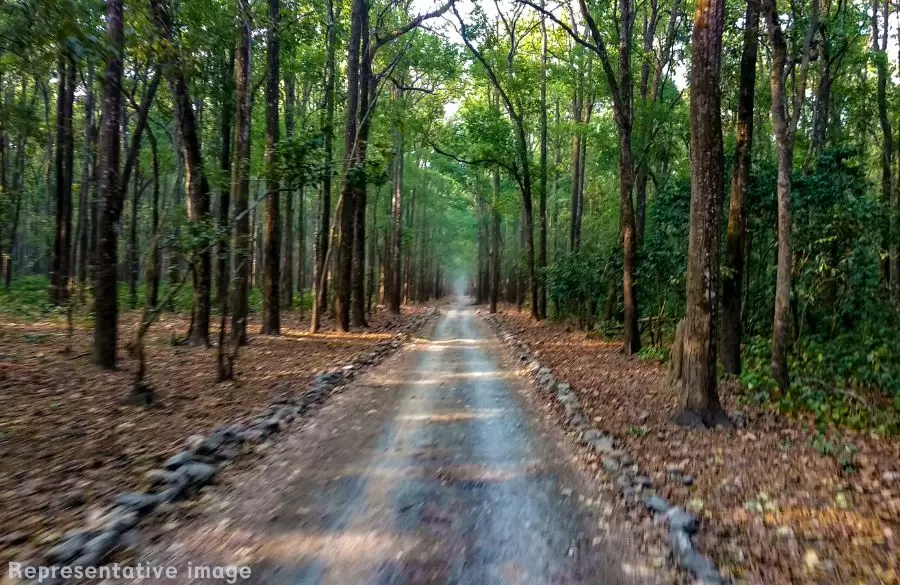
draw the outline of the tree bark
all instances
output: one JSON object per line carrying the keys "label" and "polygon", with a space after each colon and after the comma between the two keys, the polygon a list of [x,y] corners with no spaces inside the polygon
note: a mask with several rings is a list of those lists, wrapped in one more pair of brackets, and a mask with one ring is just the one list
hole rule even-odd
{"label": "tree bark", "polygon": [[[294,233],[293,228],[294,216],[293,209],[295,184],[286,186],[284,197],[284,225],[282,235],[282,258],[280,291],[282,296],[281,305],[284,310],[292,310],[294,290],[293,283],[294,257],[293,251],[294,245]],[[286,137],[289,139],[293,137],[294,131],[295,100],[295,81],[293,75],[286,75],[285,80],[285,101],[284,116]]]}
{"label": "tree bark", "polygon": [[539,243],[537,269],[542,272],[538,279],[538,303],[537,312],[538,318],[542,319],[546,317],[547,309],[546,305],[547,299],[543,271],[547,265],[547,185],[548,181],[547,158],[548,154],[547,101],[547,64],[548,42],[546,24],[546,17],[541,15],[541,71],[540,94],[540,143],[539,166]]}
{"label": "tree bark", "polygon": [[[390,247],[391,253],[385,257],[389,260],[386,278],[386,285],[388,289],[387,300],[387,306],[390,313],[400,314],[401,296],[401,276],[402,208],[405,148],[403,122],[396,123],[393,134],[394,142],[394,152],[391,208]],[[403,100],[403,91],[398,89],[396,100]]]}
{"label": "tree bark", "polygon": [[62,51],[59,58],[57,74],[59,78],[57,104],[56,141],[57,139],[55,173],[56,217],[53,263],[51,271],[51,302],[62,306],[68,302],[70,289],[72,248],[71,224],[72,220],[72,194],[74,153],[73,110],[76,79],[76,68],[74,60],[68,51]]}
{"label": "tree bark", "polygon": [[321,212],[316,235],[313,271],[313,303],[310,330],[315,333],[320,327],[322,315],[327,308],[327,278],[329,251],[331,236],[331,197],[333,170],[333,152],[335,97],[336,20],[334,0],[326,0],[327,31],[324,88],[324,109],[322,123],[324,162],[321,185]]}
{"label": "tree bark", "polygon": [[235,138],[234,159],[231,168],[231,188],[234,210],[233,220],[235,232],[233,251],[234,282],[231,301],[232,321],[231,329],[232,343],[236,348],[247,344],[247,334],[248,300],[251,272],[250,216],[248,207],[252,109],[250,98],[250,80],[252,45],[250,0],[238,0],[238,16],[235,67]]}
{"label": "tree bark", "polygon": [[151,233],[150,250],[146,273],[147,290],[146,295],[146,304],[148,308],[155,309],[159,301],[160,267],[161,262],[160,251],[160,219],[159,215],[160,209],[160,176],[158,146],[154,133],[148,127],[148,140],[151,149],[152,171]]}
{"label": "tree bark", "polygon": [[737,375],[741,373],[742,307],[742,290],[746,253],[747,227],[747,213],[746,200],[750,174],[753,131],[753,112],[755,92],[759,28],[759,0],[748,0],[744,20],[744,33],[739,87],[737,133],[731,185],[727,233],[727,252],[722,287],[722,311],[721,360],[726,373]]}
{"label": "tree bark", "polygon": [[725,0],[698,0],[695,7],[692,46],[690,87],[690,117],[691,197],[686,299],[686,316],[684,322],[681,370],[680,411],[675,417],[678,423],[708,427],[724,423],[728,420],[721,408],[717,391],[716,358],[718,315],[720,222],[722,212],[724,164],[719,83],[725,8]]}
{"label": "tree bark", "polygon": [[[168,0],[151,0],[154,24],[159,34],[167,44],[167,53],[163,65],[170,87],[184,165],[188,204],[188,216],[191,223],[200,231],[210,224],[210,191],[204,168],[198,125],[188,87],[184,63],[174,35],[171,8]],[[193,313],[188,341],[191,345],[209,346],[210,307],[211,293],[211,251],[209,246],[201,244],[193,252],[197,257],[193,263]]]}
{"label": "tree bark", "polygon": [[771,110],[775,132],[775,141],[778,165],[776,194],[777,198],[777,255],[776,284],[771,363],[773,377],[782,393],[786,393],[789,387],[787,356],[788,331],[790,324],[790,301],[792,282],[792,250],[791,235],[792,225],[791,198],[794,139],[805,96],[811,42],[818,23],[818,0],[813,0],[810,20],[794,88],[792,112],[788,111],[788,101],[785,89],[785,82],[788,64],[787,45],[781,26],[775,0],[763,0],[762,8],[766,19],[768,36],[772,54],[772,63],[770,76],[771,98]]}
{"label": "tree bark", "polygon": [[[230,259],[230,212],[231,200],[230,185],[226,183],[219,188],[219,203],[217,212],[218,238],[216,253],[216,300],[221,316],[228,308],[229,284],[231,280]],[[219,165],[223,181],[227,181],[231,174],[232,154],[232,143],[231,138],[235,107],[234,94],[235,47],[229,50],[221,72],[221,78],[223,86],[220,121],[220,146]]]}
{"label": "tree bark", "polygon": [[121,82],[123,71],[124,25],[123,0],[108,0],[106,4],[107,40],[108,51],[104,79],[100,141],[100,189],[98,206],[96,266],[94,272],[95,322],[93,356],[93,362],[107,369],[114,369],[116,365],[117,321],[117,242],[116,225],[121,215],[124,197],[119,179],[120,133],[122,110]]}
{"label": "tree bark", "polygon": [[82,299],[88,276],[89,252],[89,232],[93,227],[90,220],[90,202],[94,176],[95,155],[94,98],[94,66],[92,62],[88,66],[88,70],[86,82],[84,107],[85,111],[85,136],[79,202],[79,211],[78,232],[76,238],[77,251],[76,260],[76,271],[80,294]]}
{"label": "tree bark", "polygon": [[281,245],[280,188],[276,165],[276,149],[279,138],[279,92],[280,76],[278,31],[280,16],[280,0],[268,0],[269,17],[267,35],[267,60],[265,160],[268,173],[265,212],[265,223],[262,314],[261,334],[272,335],[280,335],[280,249]]}

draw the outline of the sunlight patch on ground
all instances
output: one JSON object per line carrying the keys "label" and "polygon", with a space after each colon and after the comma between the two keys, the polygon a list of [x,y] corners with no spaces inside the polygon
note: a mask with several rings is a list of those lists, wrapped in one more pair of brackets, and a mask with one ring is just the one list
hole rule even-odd
{"label": "sunlight patch on ground", "polygon": [[406,421],[447,422],[454,422],[468,420],[479,420],[502,417],[507,411],[504,409],[486,409],[477,411],[453,411],[441,413],[427,413],[404,415],[397,416],[397,420]]}

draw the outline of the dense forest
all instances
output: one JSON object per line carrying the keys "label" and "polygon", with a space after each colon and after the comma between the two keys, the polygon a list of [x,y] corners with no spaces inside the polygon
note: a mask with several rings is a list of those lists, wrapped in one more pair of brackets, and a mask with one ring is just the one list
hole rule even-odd
{"label": "dense forest", "polygon": [[[284,311],[309,312],[313,332],[331,319],[338,333],[365,326],[375,310],[399,313],[402,305],[464,291],[493,313],[504,303],[539,319],[565,320],[574,328],[622,341],[622,352],[656,360],[671,355],[671,379],[683,390],[678,421],[695,426],[729,425],[716,391],[722,375],[738,377],[750,398],[853,427],[897,433],[900,408],[900,153],[900,4],[838,0],[696,0],[514,0],[426,2],[402,0],[6,0],[0,8],[0,260],[3,313],[55,314],[93,327],[92,361],[100,368],[115,368],[126,335],[143,366],[143,336],[163,311],[191,314],[179,344],[219,347],[218,377],[226,379],[247,336],[248,314],[259,313],[262,335],[279,335]],[[136,333],[123,332],[122,311],[141,311]]]}

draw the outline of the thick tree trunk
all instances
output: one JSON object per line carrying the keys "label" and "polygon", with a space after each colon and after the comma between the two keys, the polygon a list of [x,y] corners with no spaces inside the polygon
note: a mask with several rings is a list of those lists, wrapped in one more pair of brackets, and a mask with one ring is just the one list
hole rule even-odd
{"label": "thick tree trunk", "polygon": [[313,303],[310,328],[315,333],[320,327],[322,315],[327,308],[327,278],[329,251],[331,236],[331,197],[333,170],[333,152],[335,97],[336,17],[334,0],[326,0],[327,33],[326,42],[326,54],[324,88],[324,108],[322,124],[324,160],[324,170],[322,176],[321,211],[316,235],[313,271]]}
{"label": "thick tree trunk", "polygon": [[350,307],[351,299],[353,244],[355,210],[360,182],[364,185],[363,168],[358,167],[358,119],[360,87],[360,53],[364,22],[368,6],[365,0],[352,0],[351,28],[348,49],[346,125],[345,130],[345,161],[341,189],[341,200],[338,206],[339,220],[335,307],[335,328],[342,333],[350,330]]}
{"label": "thick tree trunk", "polygon": [[124,197],[119,178],[121,116],[122,112],[121,82],[123,71],[124,25],[123,0],[109,0],[106,4],[107,32],[107,59],[104,77],[104,83],[99,151],[100,159],[100,184],[97,227],[97,253],[94,274],[95,320],[93,362],[107,369],[114,369],[116,365],[117,321],[117,240],[116,225],[121,215]]}
{"label": "thick tree trunk", "polygon": [[686,302],[686,316],[684,322],[681,368],[680,411],[676,416],[678,423],[708,427],[727,422],[727,418],[720,406],[717,389],[717,344],[720,236],[724,167],[719,83],[725,8],[725,0],[698,0],[694,14],[690,84],[691,158],[691,197]]}
{"label": "thick tree trunk", "polygon": [[73,109],[76,78],[76,70],[74,61],[68,53],[61,53],[58,64],[59,88],[58,86],[56,136],[57,141],[55,170],[56,190],[56,215],[54,253],[50,279],[51,283],[50,299],[53,304],[63,305],[68,302],[72,272],[71,267],[72,236],[71,232],[72,212],[72,187],[74,154]]}
{"label": "thick tree trunk", "polygon": [[251,260],[250,219],[248,205],[249,192],[250,140],[252,109],[250,98],[251,45],[252,41],[250,0],[238,0],[239,19],[237,29],[237,39],[235,65],[235,138],[234,159],[231,168],[231,191],[234,209],[233,218],[235,233],[233,258],[234,282],[231,301],[232,321],[231,329],[232,343],[236,348],[247,344],[248,299],[251,274]]}
{"label": "thick tree trunk", "polygon": [[[391,206],[390,247],[391,253],[386,257],[389,261],[386,275],[387,299],[387,307],[390,312],[396,314],[400,313],[402,283],[401,278],[402,209],[405,148],[402,122],[394,128],[394,158]],[[403,99],[401,91],[398,99]]]}
{"label": "thick tree trunk", "polygon": [[742,290],[746,253],[747,225],[747,213],[746,200],[749,183],[753,129],[753,112],[755,91],[759,28],[759,0],[748,0],[744,20],[744,34],[740,73],[736,146],[731,183],[727,236],[726,270],[723,276],[722,297],[721,360],[726,373],[737,375],[741,373],[742,307]]}
{"label": "thick tree trunk", "polygon": [[276,169],[276,149],[279,138],[279,90],[280,78],[278,29],[280,16],[280,0],[268,0],[269,17],[267,35],[267,58],[266,113],[266,143],[265,160],[268,172],[265,212],[264,260],[263,273],[262,324],[261,333],[268,335],[280,335],[280,251],[281,244],[280,185]]}

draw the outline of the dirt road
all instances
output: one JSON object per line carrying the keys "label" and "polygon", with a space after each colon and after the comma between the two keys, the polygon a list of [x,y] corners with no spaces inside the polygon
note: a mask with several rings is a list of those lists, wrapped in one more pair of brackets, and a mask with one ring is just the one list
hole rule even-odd
{"label": "dirt road", "polygon": [[628,562],[632,548],[624,535],[619,539],[600,534],[590,483],[561,447],[563,439],[536,409],[521,379],[512,373],[502,348],[472,310],[459,305],[443,312],[439,322],[416,341],[344,390],[256,464],[231,472],[231,479],[207,500],[207,511],[181,527],[169,531],[143,560],[179,564],[248,564],[252,570],[251,583],[354,585],[358,584],[613,584],[651,581]]}

